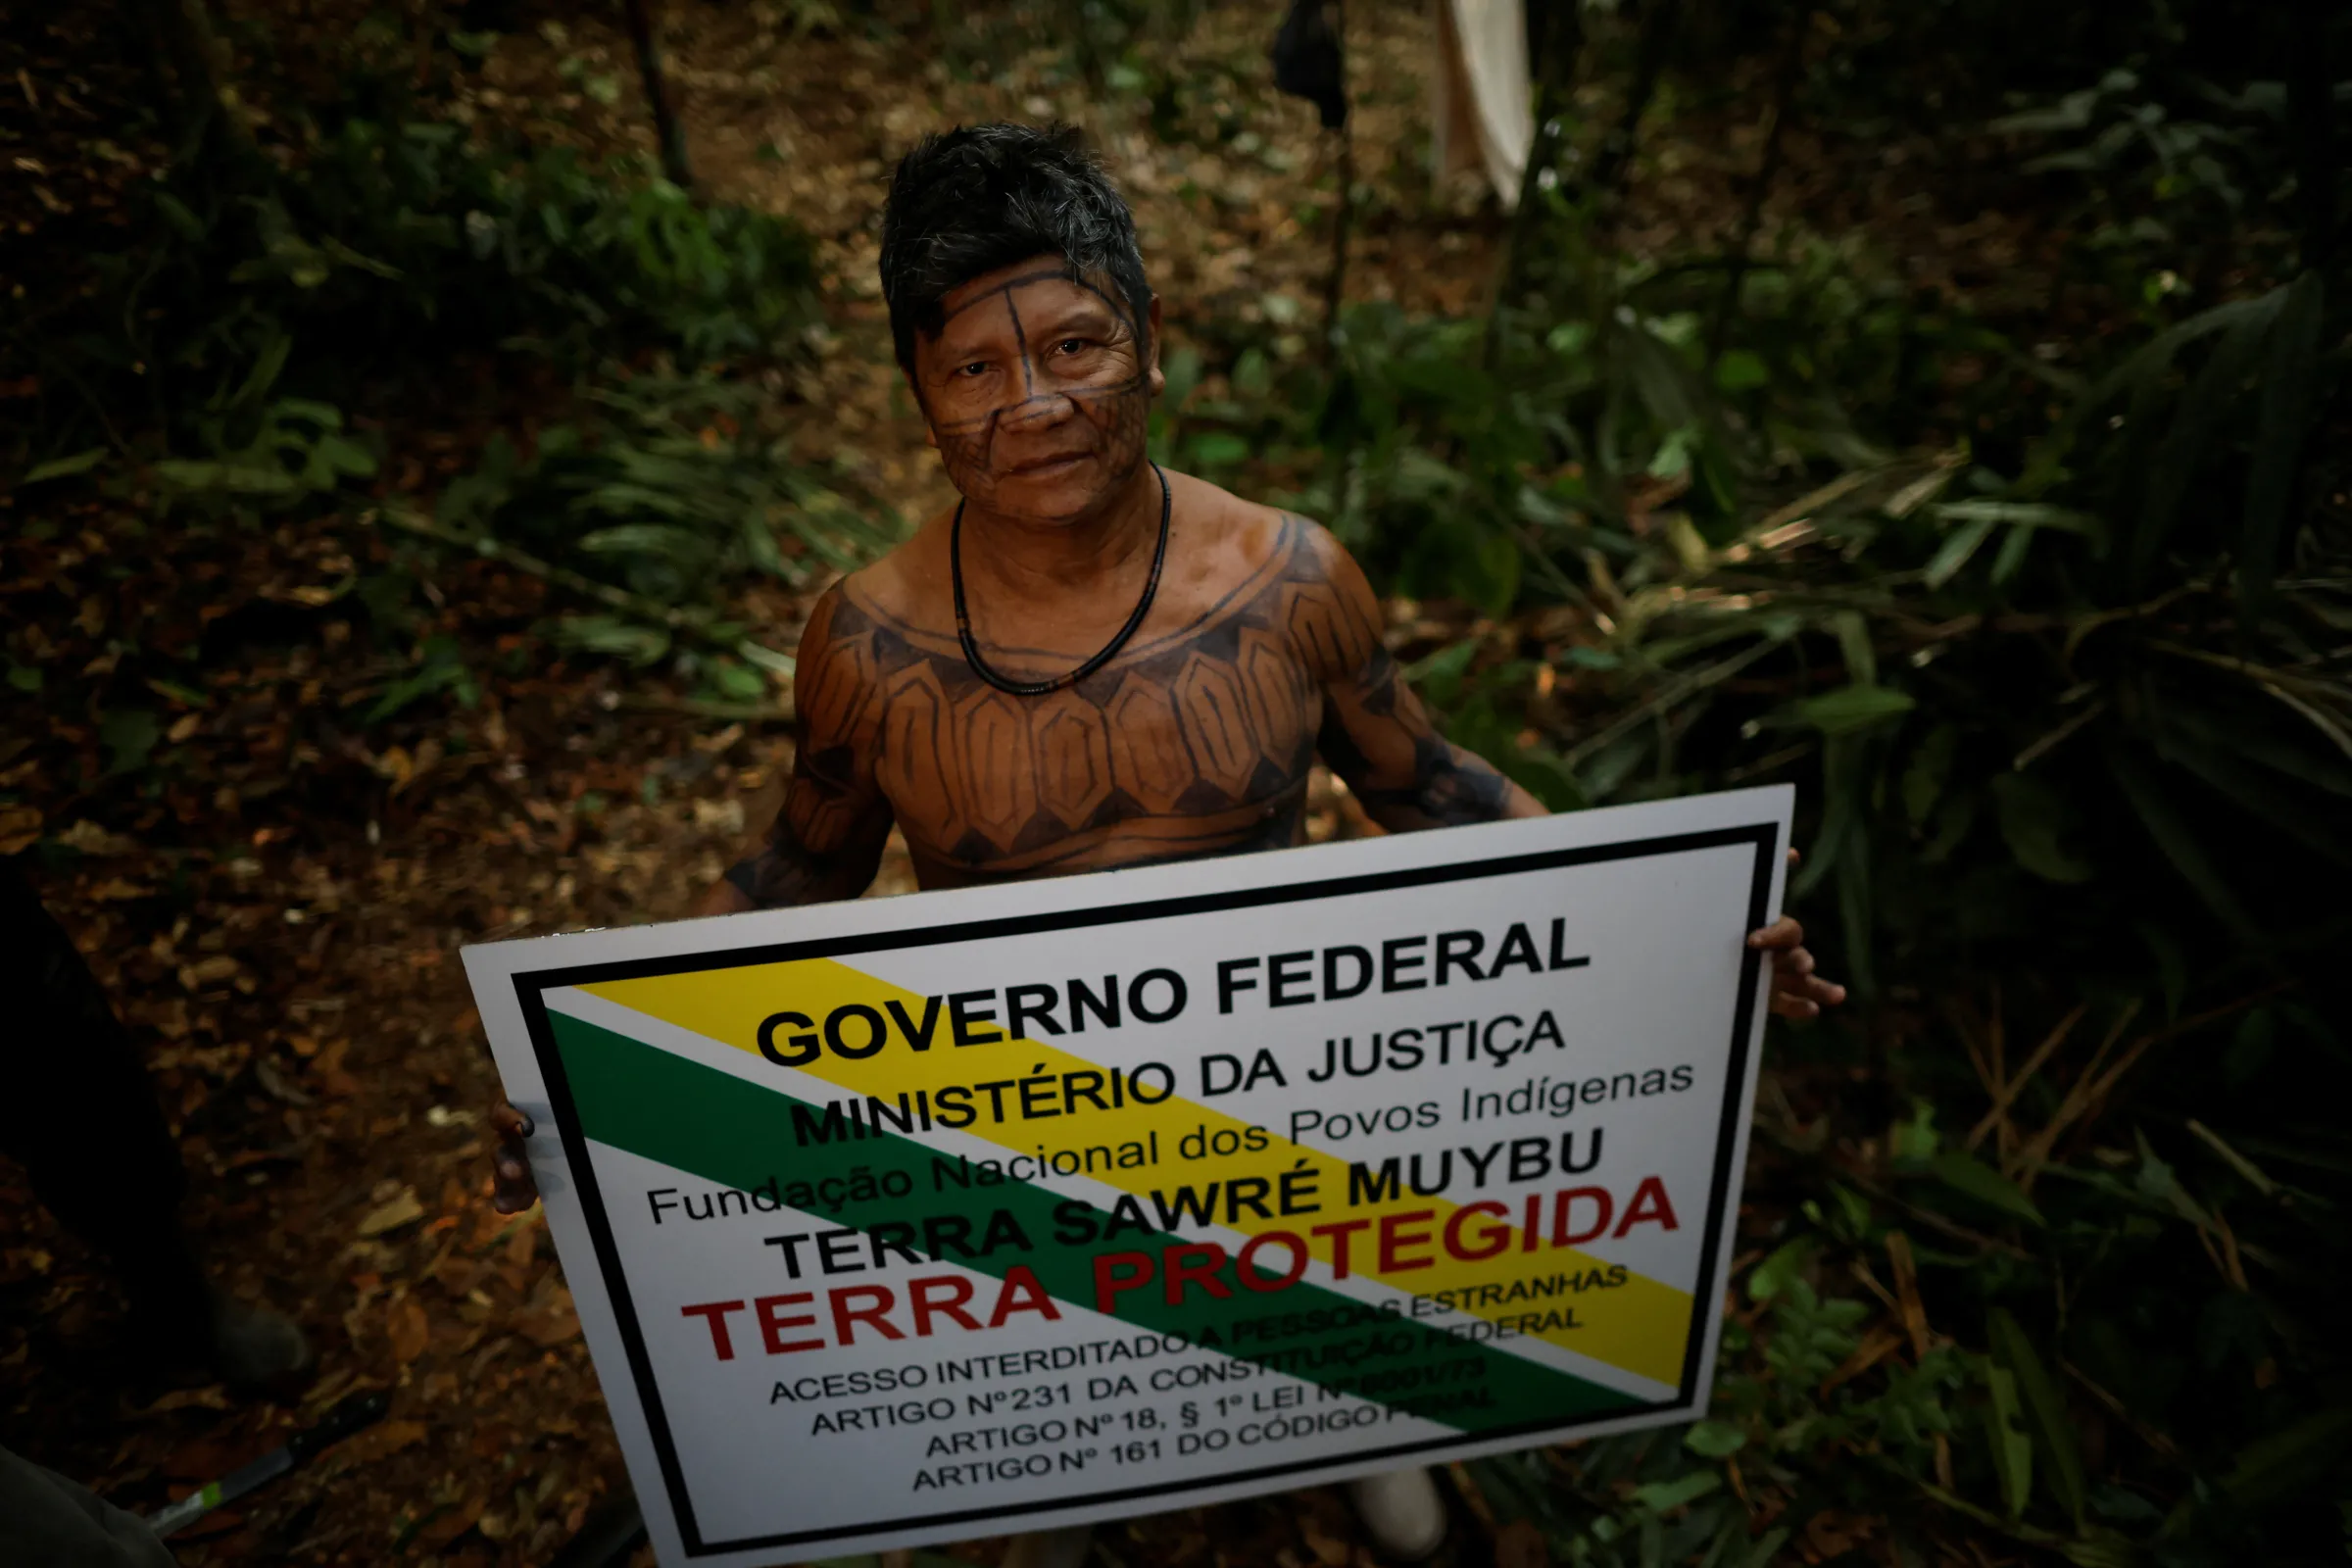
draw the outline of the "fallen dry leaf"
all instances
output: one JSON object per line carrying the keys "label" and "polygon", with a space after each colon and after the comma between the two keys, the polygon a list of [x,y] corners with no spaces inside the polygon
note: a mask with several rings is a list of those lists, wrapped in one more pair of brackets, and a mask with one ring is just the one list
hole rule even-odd
{"label": "fallen dry leaf", "polygon": [[96,857],[122,856],[136,852],[140,847],[135,839],[111,832],[94,822],[84,819],[75,821],[57,835],[57,842],[85,856]]}
{"label": "fallen dry leaf", "polygon": [[1551,1559],[1545,1539],[1541,1529],[1532,1520],[1520,1519],[1505,1525],[1496,1533],[1494,1544],[1494,1568],[1548,1568]]}
{"label": "fallen dry leaf", "polygon": [[190,1408],[228,1410],[231,1406],[223,1385],[211,1385],[200,1388],[177,1390],[167,1393],[138,1413],[143,1417],[158,1415]]}
{"label": "fallen dry leaf", "polygon": [[1323,1532],[1315,1520],[1308,1516],[1300,1520],[1300,1529],[1303,1540],[1318,1560],[1328,1568],[1344,1568],[1349,1557],[1349,1548],[1347,1543]]}
{"label": "fallen dry leaf", "polygon": [[387,1311],[387,1331],[394,1356],[402,1363],[412,1362],[423,1353],[429,1345],[430,1328],[422,1302],[412,1295],[393,1304]]}
{"label": "fallen dry leaf", "polygon": [[223,1438],[205,1436],[184,1444],[166,1456],[159,1468],[165,1476],[180,1481],[206,1482],[217,1479],[235,1467],[242,1456],[234,1444]]}
{"label": "fallen dry leaf", "polygon": [[226,955],[216,955],[193,963],[180,966],[176,975],[184,990],[195,991],[208,984],[230,978],[236,974],[239,966],[236,958]]}
{"label": "fallen dry leaf", "polygon": [[372,1239],[421,1218],[424,1211],[413,1189],[404,1189],[398,1196],[369,1211],[360,1223],[356,1234],[363,1239]]}
{"label": "fallen dry leaf", "polygon": [[40,835],[43,814],[38,808],[30,806],[0,807],[0,856],[15,855],[29,847]]}
{"label": "fallen dry leaf", "polygon": [[514,1331],[543,1348],[550,1348],[569,1341],[581,1332],[569,1293],[562,1284],[551,1279],[543,1282],[539,1299],[514,1315],[511,1324]]}
{"label": "fallen dry leaf", "polygon": [[428,1549],[439,1549],[448,1545],[474,1526],[481,1517],[487,1505],[487,1496],[474,1496],[434,1517],[423,1526],[416,1538],[418,1544]]}
{"label": "fallen dry leaf", "polygon": [[386,1420],[340,1445],[339,1451],[358,1463],[372,1462],[423,1443],[428,1432],[423,1423],[409,1419]]}

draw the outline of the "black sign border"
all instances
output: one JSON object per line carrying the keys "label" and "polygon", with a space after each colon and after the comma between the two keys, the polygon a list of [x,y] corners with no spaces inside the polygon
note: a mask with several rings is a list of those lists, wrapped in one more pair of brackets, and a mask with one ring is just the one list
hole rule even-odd
{"label": "black sign border", "polygon": [[669,1428],[543,998],[549,989],[751,965],[1035,934],[1080,926],[1103,926],[1696,852],[1744,844],[1755,848],[1746,922],[1748,930],[1762,927],[1780,845],[1778,822],[1768,822],[1598,845],[1166,899],[734,949],[720,954],[633,959],[517,972],[512,977],[555,1113],[556,1127],[574,1182],[683,1545],[690,1556],[815,1544],[886,1530],[976,1523],[1015,1515],[1040,1515],[1263,1480],[1344,1464],[1443,1452],[1539,1433],[1569,1433],[1582,1426],[1695,1407],[1705,1315],[1713,1298],[1748,1057],[1760,952],[1743,948],[1690,1335],[1677,1397],[1564,1423],[1539,1422],[1179,1482],[1095,1493],[1060,1502],[1003,1504],[823,1529],[716,1542],[704,1541]]}

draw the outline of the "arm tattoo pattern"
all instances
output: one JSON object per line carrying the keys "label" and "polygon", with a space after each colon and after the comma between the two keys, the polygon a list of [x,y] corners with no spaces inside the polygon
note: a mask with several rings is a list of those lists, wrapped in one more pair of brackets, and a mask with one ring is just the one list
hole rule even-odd
{"label": "arm tattoo pattern", "polygon": [[1390,782],[1358,744],[1339,704],[1325,720],[1317,745],[1325,760],[1351,788],[1374,819],[1393,830],[1460,825],[1500,819],[1507,811],[1509,781],[1484,760],[1451,745],[1437,733],[1402,679],[1401,670],[1384,646],[1376,652],[1356,682],[1358,710],[1409,742],[1409,757],[1401,781]]}
{"label": "arm tattoo pattern", "polygon": [[857,897],[873,878],[888,831],[888,819],[848,808],[853,791],[826,777],[828,758],[797,755],[792,782],[767,841],[727,870],[724,878],[742,892],[756,909],[785,906]]}

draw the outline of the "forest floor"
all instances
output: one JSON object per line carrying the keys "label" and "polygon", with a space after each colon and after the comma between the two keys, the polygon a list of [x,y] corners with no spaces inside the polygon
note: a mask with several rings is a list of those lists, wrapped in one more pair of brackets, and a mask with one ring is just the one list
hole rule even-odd
{"label": "forest floor", "polygon": [[[146,1379],[124,1360],[119,1296],[87,1251],[36,1207],[16,1169],[0,1167],[0,1441],[141,1510],[248,1460],[352,1391],[389,1390],[389,1418],[174,1542],[184,1563],[537,1565],[625,1478],[569,1299],[537,1211],[510,1221],[490,1209],[484,1112],[499,1094],[457,954],[465,943],[682,915],[772,806],[791,753],[785,725],[701,720],[650,684],[608,668],[541,664],[496,679],[423,743],[379,747],[350,715],[389,675],[361,658],[329,587],[387,545],[347,515],[276,526],[208,560],[147,551],[134,505],[94,499],[44,541],[11,528],[0,553],[0,600],[47,669],[104,688],[123,626],[205,649],[209,689],[156,689],[149,732],[126,734],[97,700],[0,740],[0,781],[30,803],[0,822],[0,854],[44,842],[31,872],[141,1038],[194,1180],[189,1222],[231,1290],[294,1313],[319,1349],[318,1381],[284,1404]],[[820,240],[830,322],[791,390],[807,459],[846,462],[911,519],[951,495],[899,384],[873,270],[878,207],[892,158],[922,130],[961,121],[1063,115],[1093,129],[1132,201],[1174,343],[1202,316],[1261,323],[1274,353],[1306,353],[1330,256],[1322,178],[1335,151],[1309,107],[1266,86],[1270,12],[1225,2],[1177,50],[1189,91],[1178,135],[1155,134],[1141,102],[1099,109],[1041,53],[980,83],[957,79],[919,40],[791,35],[751,7],[674,7],[670,50],[698,177],[712,195],[786,212]],[[1478,311],[1504,221],[1470,179],[1433,193],[1426,168],[1427,10],[1409,0],[1350,6],[1360,211],[1348,293],[1425,311]],[[2017,224],[1937,216],[1919,195],[1908,150],[1798,128],[1773,213],[1832,235],[1861,226],[1915,286],[1961,291],[2021,274]],[[1728,79],[1720,103],[1685,107],[1642,156],[1624,238],[1630,249],[1728,230],[1760,134],[1752,96]],[[1362,1564],[1368,1549],[1334,1492],[1138,1520],[1101,1534],[1115,1564]],[[577,21],[506,37],[463,109],[575,141],[638,137],[634,97],[600,107],[563,67],[627,74],[625,39]],[[429,587],[452,632],[488,641],[540,612],[546,585],[489,562],[450,562]],[[801,607],[775,596],[756,603],[768,644],[791,647]],[[1328,788],[1316,798],[1316,836],[1353,831]],[[416,444],[448,472],[468,437],[426,434]],[[1852,1537],[1791,1546],[1815,1562],[1869,1539],[1866,1520]],[[1457,1532],[1461,1561],[1492,1555],[1476,1526]],[[877,894],[911,885],[895,850]],[[1002,1545],[982,1541],[955,1554],[993,1562]]]}

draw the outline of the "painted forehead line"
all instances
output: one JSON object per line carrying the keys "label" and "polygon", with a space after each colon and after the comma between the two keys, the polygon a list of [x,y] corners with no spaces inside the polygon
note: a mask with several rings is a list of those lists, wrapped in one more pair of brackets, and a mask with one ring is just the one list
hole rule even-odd
{"label": "painted forehead line", "polygon": [[943,333],[947,324],[978,305],[1001,296],[1004,298],[1008,309],[1012,308],[1010,297],[1013,291],[1039,282],[1055,281],[1069,283],[1094,294],[1103,302],[1123,323],[1134,326],[1135,322],[1127,308],[1103,290],[1082,276],[1074,276],[1064,269],[1043,269],[1015,277],[969,299],[944,314],[942,320]]}

